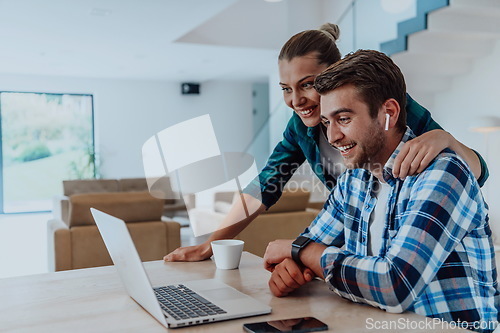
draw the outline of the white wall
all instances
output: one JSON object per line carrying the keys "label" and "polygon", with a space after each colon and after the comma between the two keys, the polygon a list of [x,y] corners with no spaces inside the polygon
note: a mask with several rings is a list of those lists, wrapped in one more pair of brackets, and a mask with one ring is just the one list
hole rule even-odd
{"label": "white wall", "polygon": [[490,208],[490,217],[491,227],[496,237],[498,243],[500,243],[500,132],[491,133],[489,136],[488,153],[486,157],[485,138],[483,134],[471,132],[468,128],[477,116],[485,115],[500,116],[500,105],[497,100],[500,92],[500,85],[498,81],[500,74],[500,39],[496,44],[492,53],[475,64],[471,72],[455,80],[448,91],[436,95],[434,105],[431,110],[434,117],[441,125],[463,143],[480,152],[489,162],[490,177],[483,190]]}
{"label": "white wall", "polygon": [[95,131],[97,148],[102,158],[101,173],[102,178],[127,177],[140,177],[144,175],[142,164],[141,150],[144,142],[158,131],[182,121],[205,114],[210,114],[219,143],[221,151],[241,151],[252,138],[252,82],[233,82],[215,81],[201,83],[201,95],[180,95],[180,83],[166,82],[52,77],[9,75],[0,75],[0,90],[9,91],[67,93],[75,93],[94,94]]}

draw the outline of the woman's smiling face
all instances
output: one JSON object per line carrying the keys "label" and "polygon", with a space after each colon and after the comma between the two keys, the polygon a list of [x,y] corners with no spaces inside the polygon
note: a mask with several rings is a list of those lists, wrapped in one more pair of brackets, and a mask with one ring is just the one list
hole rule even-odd
{"label": "woman's smiling face", "polygon": [[320,96],[314,88],[314,78],[329,66],[325,64],[319,64],[315,53],[311,53],[306,55],[292,58],[291,60],[279,60],[279,67],[280,85],[283,91],[284,101],[302,120],[307,127],[314,127],[320,123]]}

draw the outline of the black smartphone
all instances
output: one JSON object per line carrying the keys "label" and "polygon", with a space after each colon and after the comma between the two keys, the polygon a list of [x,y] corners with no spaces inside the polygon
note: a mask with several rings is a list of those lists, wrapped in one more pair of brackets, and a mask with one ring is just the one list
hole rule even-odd
{"label": "black smartphone", "polygon": [[315,318],[311,317],[303,317],[301,318],[294,318],[282,320],[277,320],[265,322],[249,323],[243,325],[244,331],[252,333],[262,333],[285,332],[301,333],[306,332],[324,331],[328,329],[328,325]]}

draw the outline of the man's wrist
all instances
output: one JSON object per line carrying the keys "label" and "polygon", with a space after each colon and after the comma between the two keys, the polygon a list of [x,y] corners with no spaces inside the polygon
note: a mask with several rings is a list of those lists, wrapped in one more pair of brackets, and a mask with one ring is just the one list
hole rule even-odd
{"label": "man's wrist", "polygon": [[311,239],[304,236],[299,236],[296,240],[292,242],[291,253],[291,257],[297,264],[302,265],[303,265],[302,261],[300,259],[300,253],[311,241]]}
{"label": "man's wrist", "polygon": [[312,270],[318,277],[323,278],[323,268],[321,264],[321,260],[323,253],[327,247],[323,244],[314,242],[310,242],[310,244],[302,251],[300,251],[300,259],[304,266]]}

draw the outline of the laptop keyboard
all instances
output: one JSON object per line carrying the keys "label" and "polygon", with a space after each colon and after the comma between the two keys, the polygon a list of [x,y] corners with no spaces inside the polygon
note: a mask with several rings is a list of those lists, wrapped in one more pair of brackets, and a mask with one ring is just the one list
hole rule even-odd
{"label": "laptop keyboard", "polygon": [[172,316],[176,320],[192,318],[196,318],[227,313],[225,311],[185,286],[181,284],[177,286],[173,285],[162,287],[153,288],[162,309]]}

